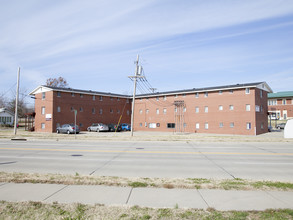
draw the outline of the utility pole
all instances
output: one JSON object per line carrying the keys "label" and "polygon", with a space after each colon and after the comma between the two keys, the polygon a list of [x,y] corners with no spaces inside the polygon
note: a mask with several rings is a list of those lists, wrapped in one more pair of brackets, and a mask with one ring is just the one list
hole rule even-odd
{"label": "utility pole", "polygon": [[144,77],[139,74],[141,74],[139,70],[141,70],[141,67],[137,64],[139,64],[139,55],[137,55],[137,61],[135,61],[136,66],[135,71],[135,75],[133,76],[129,76],[129,78],[134,79],[134,88],[132,101],[132,105],[131,120],[131,136],[133,136],[133,132],[134,116],[135,102],[136,88],[137,78],[142,78]]}
{"label": "utility pole", "polygon": [[20,72],[20,67],[18,68],[17,81],[16,95],[15,106],[15,111],[14,126],[14,135],[16,135],[17,131],[18,115],[18,108],[19,92],[19,88]]}

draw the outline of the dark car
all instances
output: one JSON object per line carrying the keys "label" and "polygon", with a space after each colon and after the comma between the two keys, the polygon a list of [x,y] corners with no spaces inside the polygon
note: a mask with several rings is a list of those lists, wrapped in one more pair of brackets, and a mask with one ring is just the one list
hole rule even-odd
{"label": "dark car", "polygon": [[57,127],[56,132],[59,133],[63,133],[72,134],[77,133],[77,135],[80,131],[79,127],[77,125],[71,124],[65,124],[59,127]]}
{"label": "dark car", "polygon": [[109,131],[114,132],[115,131],[120,132],[122,129],[120,124],[119,126],[115,124],[108,124],[109,130]]}
{"label": "dark car", "polygon": [[276,128],[279,129],[284,129],[286,124],[287,123],[281,123],[277,125]]}
{"label": "dark car", "polygon": [[122,130],[125,131],[130,131],[131,130],[131,126],[129,124],[123,123],[121,125]]}

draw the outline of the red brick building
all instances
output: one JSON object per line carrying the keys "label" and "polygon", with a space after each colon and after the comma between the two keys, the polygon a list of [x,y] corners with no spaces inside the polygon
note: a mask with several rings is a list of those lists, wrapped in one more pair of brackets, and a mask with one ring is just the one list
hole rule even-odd
{"label": "red brick building", "polygon": [[129,97],[123,95],[82,90],[78,90],[69,88],[58,88],[47,86],[39,86],[29,94],[35,96],[35,131],[40,132],[56,132],[56,128],[60,125],[70,123],[74,123],[74,110],[77,110],[77,125],[79,125],[81,130],[86,130],[91,124],[100,122],[105,124],[112,123],[118,123],[119,119],[121,123],[130,123],[130,115],[131,103]]}
{"label": "red brick building", "polygon": [[292,118],[293,118],[293,91],[287,91],[285,92],[269,93],[268,96],[268,109],[271,114],[273,113],[273,119],[278,118],[276,119],[286,120]]}
{"label": "red brick building", "polygon": [[[265,82],[256,83],[240,84],[224,86],[184,90],[138,95],[135,100],[134,121],[134,131],[189,132],[227,134],[256,135],[268,132],[267,101],[267,94],[273,92]],[[122,116],[120,123],[130,123],[131,117],[131,97],[117,94],[105,93],[65,88],[57,88],[46,86],[40,86],[29,94],[35,96],[35,110],[36,114],[35,123],[35,131],[55,132],[58,125],[69,123],[74,123],[74,110],[77,110],[77,123],[80,127],[84,131],[90,124],[98,122],[107,123],[118,123],[120,116]]]}
{"label": "red brick building", "polygon": [[267,101],[267,93],[272,91],[268,85],[264,82],[258,83],[240,84],[234,85],[195,89],[139,95],[135,100],[134,125],[134,131],[154,131],[189,132],[227,134],[256,135],[268,132]]}

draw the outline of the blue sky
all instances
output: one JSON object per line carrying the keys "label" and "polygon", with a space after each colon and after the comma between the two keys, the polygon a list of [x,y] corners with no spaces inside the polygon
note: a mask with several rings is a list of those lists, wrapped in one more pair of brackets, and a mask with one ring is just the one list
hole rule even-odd
{"label": "blue sky", "polygon": [[93,0],[83,1],[65,0],[61,1],[17,0],[0,0],[0,94],[11,95],[15,89],[17,67],[21,66],[21,89],[28,93],[38,86],[45,83],[47,78],[63,76],[72,88],[126,94],[132,94],[132,83],[128,76],[133,75],[135,67],[134,62],[138,53],[148,82],[160,92],[165,91],[253,82],[266,81],[275,92],[293,90],[293,0],[183,0],[140,0]]}

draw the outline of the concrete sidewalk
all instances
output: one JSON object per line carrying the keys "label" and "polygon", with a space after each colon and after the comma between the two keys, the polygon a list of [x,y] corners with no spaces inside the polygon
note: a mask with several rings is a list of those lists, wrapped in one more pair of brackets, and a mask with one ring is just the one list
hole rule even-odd
{"label": "concrete sidewalk", "polygon": [[220,211],[236,210],[240,211],[247,210],[257,210],[261,211],[267,209],[284,209],[286,208],[293,209],[293,192],[275,191],[242,191],[230,190],[182,189],[148,188],[115,187],[107,186],[79,185],[36,184],[26,183],[27,184],[5,183],[0,183],[0,200],[16,202],[21,201],[38,201],[48,203],[56,202],[61,203],[101,204],[117,206],[132,206],[137,205],[141,207],[164,208],[172,208],[176,207],[183,208],[189,208],[206,209],[210,207]]}

